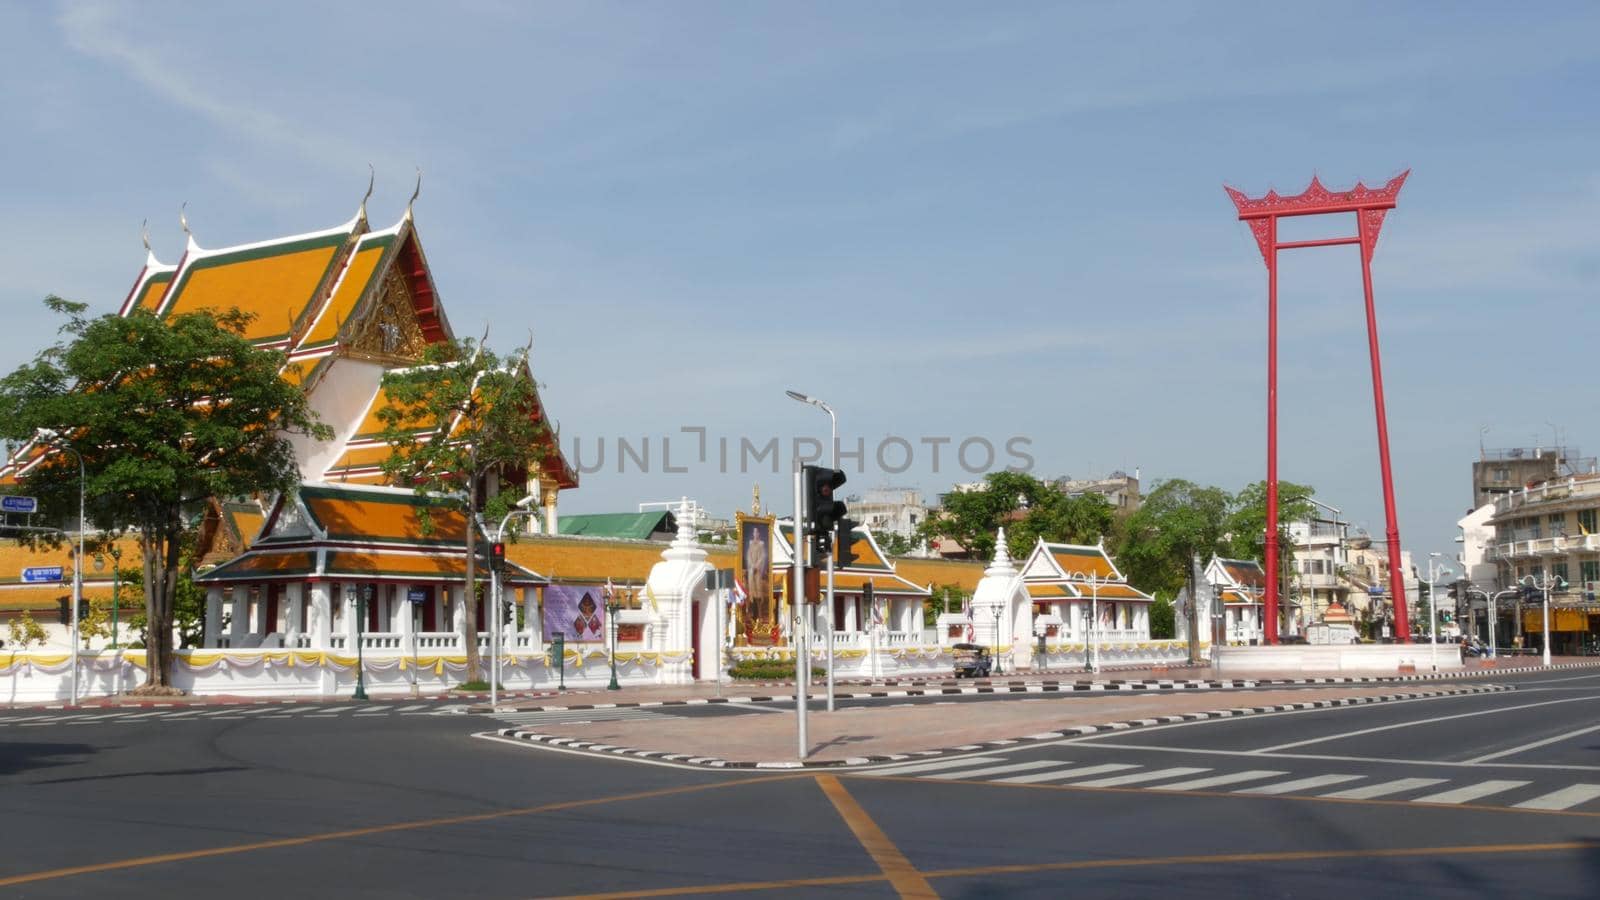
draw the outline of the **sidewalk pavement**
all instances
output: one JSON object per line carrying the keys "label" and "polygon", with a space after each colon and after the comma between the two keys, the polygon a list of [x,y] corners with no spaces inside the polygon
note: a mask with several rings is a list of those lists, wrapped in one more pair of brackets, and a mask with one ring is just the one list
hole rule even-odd
{"label": "sidewalk pavement", "polygon": [[[1037,695],[1009,702],[956,701],[913,704],[872,703],[825,712],[816,707],[821,692],[814,690],[808,719],[809,765],[862,764],[882,760],[1002,747],[1013,743],[1190,719],[1223,717],[1298,708],[1329,707],[1509,689],[1478,679],[1499,674],[1545,670],[1523,659],[1455,673],[1392,677],[1309,676],[1303,673],[1262,673],[1250,680],[1209,679],[1210,669],[1183,669],[1178,679],[1150,678],[1157,673],[1141,670],[1118,673],[1118,678],[1078,683],[1049,678],[930,682],[926,694],[959,689],[974,692],[1017,692]],[[503,736],[617,756],[665,758],[721,767],[794,766],[799,755],[791,688],[780,697],[763,686],[739,685],[723,687],[722,700],[742,706],[768,698],[790,701],[787,711],[705,716],[682,716],[590,721],[568,716],[561,721],[500,730]],[[632,688],[574,699],[581,702],[562,705],[504,704],[495,711],[573,710],[716,703],[713,685]],[[857,685],[843,686],[836,694],[905,696],[919,692],[909,684],[866,690]],[[1575,658],[1553,659],[1553,668],[1600,667],[1600,660]],[[1281,687],[1239,691],[1237,687],[1282,683]]]}

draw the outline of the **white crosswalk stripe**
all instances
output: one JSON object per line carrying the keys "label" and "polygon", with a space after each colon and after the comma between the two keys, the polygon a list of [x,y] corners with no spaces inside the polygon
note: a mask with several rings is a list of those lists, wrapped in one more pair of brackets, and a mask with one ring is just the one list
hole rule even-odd
{"label": "white crosswalk stripe", "polygon": [[1287,774],[1281,771],[1263,770],[1244,771],[1164,785],[1156,785],[1149,789],[1172,791],[1202,790],[1246,781],[1277,777]]}
{"label": "white crosswalk stripe", "polygon": [[1053,760],[1037,760],[1033,761],[985,767],[972,770],[963,769],[932,774],[923,777],[934,779],[957,779],[976,778],[985,776],[1032,770],[1042,768],[1060,766],[1060,762]]}
{"label": "white crosswalk stripe", "polygon": [[[1408,803],[1457,805],[1505,795],[1507,800],[1527,795],[1518,790],[1534,783],[1528,780],[1419,777],[1402,778],[1359,784],[1329,793],[1318,793],[1324,788],[1368,781],[1372,776],[1346,773],[1296,775],[1274,770],[1215,771],[1205,767],[1152,767],[1131,763],[1082,764],[1060,759],[1036,759],[1020,761],[1001,755],[987,754],[960,758],[903,763],[862,773],[875,775],[906,776],[935,781],[980,780],[995,784],[1024,785],[1058,784],[1068,788],[1130,788],[1153,791],[1201,791],[1224,788],[1237,795],[1270,796],[1298,795],[1343,800],[1375,800],[1436,788],[1433,792],[1404,799]],[[1546,793],[1507,806],[1531,810],[1561,811],[1600,802],[1600,784],[1578,783],[1555,789],[1546,784]]]}
{"label": "white crosswalk stripe", "polygon": [[872,774],[893,776],[915,774],[921,772],[934,771],[959,767],[963,768],[979,764],[1004,762],[1004,757],[984,756],[978,757],[969,757],[957,760],[945,760],[906,765],[895,766],[887,769],[874,770]]}
{"label": "white crosswalk stripe", "polygon": [[568,724],[588,722],[657,719],[674,717],[648,709],[627,707],[574,710],[495,714],[496,719],[507,724],[518,726],[536,726],[542,724]]}
{"label": "white crosswalk stripe", "polygon": [[998,779],[997,781],[1004,783],[1029,784],[1063,780],[1137,768],[1140,767],[1130,764],[1101,764],[1092,766],[1077,766],[1065,765],[1062,769],[1029,775]]}
{"label": "white crosswalk stripe", "polygon": [[1529,784],[1530,782],[1523,780],[1489,780],[1478,783],[1421,797],[1413,798],[1412,802],[1423,803],[1456,804],[1466,803]]}
{"label": "white crosswalk stripe", "polygon": [[1234,793],[1274,795],[1292,793],[1361,779],[1367,776],[1340,774],[1334,774],[1302,778],[1268,785],[1239,789]]}
{"label": "white crosswalk stripe", "polygon": [[1515,804],[1515,808],[1546,810],[1565,810],[1600,797],[1600,785],[1580,783]]}
{"label": "white crosswalk stripe", "polygon": [[1324,798],[1361,800],[1378,798],[1443,783],[1447,779],[1435,778],[1405,778],[1321,795]]}
{"label": "white crosswalk stripe", "polygon": [[1201,767],[1175,767],[1171,768],[1088,780],[1073,783],[1073,787],[1114,787],[1181,777],[1210,771],[1210,769]]}

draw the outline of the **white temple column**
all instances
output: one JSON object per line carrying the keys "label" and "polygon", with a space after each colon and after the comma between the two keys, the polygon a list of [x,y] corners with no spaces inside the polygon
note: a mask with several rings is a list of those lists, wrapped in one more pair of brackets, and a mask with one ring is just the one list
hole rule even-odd
{"label": "white temple column", "polygon": [[303,594],[304,586],[297,582],[285,584],[282,603],[287,604],[286,625],[286,632],[284,638],[284,647],[293,649],[297,644],[298,639],[305,629],[302,613]]}
{"label": "white temple column", "polygon": [[207,588],[206,614],[204,628],[203,646],[209,648],[217,648],[220,635],[220,627],[222,616],[222,599],[223,587],[214,585]]}
{"label": "white temple column", "polygon": [[257,592],[254,613],[255,617],[253,633],[263,637],[274,630],[275,622],[268,621],[268,615],[270,611],[270,594],[271,586],[267,584],[261,584]]}
{"label": "white temple column", "polygon": [[545,533],[549,535],[559,535],[558,499],[559,488],[553,483],[546,483],[544,487]]}
{"label": "white temple column", "polygon": [[[652,610],[652,649],[669,653],[686,653],[691,647],[692,629],[699,629],[699,643],[702,651],[693,670],[683,663],[664,664],[656,670],[657,681],[672,682],[715,677],[717,653],[717,604],[704,585],[704,573],[711,568],[706,561],[707,553],[696,541],[687,498],[680,505],[677,517],[678,529],[676,537],[662,554],[662,560],[653,566],[647,580],[650,593],[655,597],[657,610]],[[693,610],[696,599],[701,603],[700,616],[694,617]]]}
{"label": "white temple column", "polygon": [[409,639],[415,632],[415,616],[413,606],[409,599],[409,595],[412,585],[405,583],[401,583],[393,587],[396,608],[392,628],[403,636],[402,647],[408,653],[411,645]]}
{"label": "white temple column", "polygon": [[332,620],[331,597],[331,587],[328,582],[320,581],[310,584],[311,649],[325,650],[329,649]]}
{"label": "white temple column", "polygon": [[466,628],[465,589],[463,585],[450,585],[448,589],[450,601],[452,629],[458,636],[461,642],[460,651],[466,653],[469,642],[476,641],[476,635],[469,635]]}
{"label": "white temple column", "polygon": [[538,602],[538,588],[534,586],[529,586],[522,589],[522,599],[525,623],[523,631],[530,635],[530,646],[536,650],[542,645],[542,624]]}
{"label": "white temple column", "polygon": [[249,587],[242,585],[235,585],[228,588],[231,619],[229,628],[230,646],[236,648],[240,646],[245,635],[249,617]]}

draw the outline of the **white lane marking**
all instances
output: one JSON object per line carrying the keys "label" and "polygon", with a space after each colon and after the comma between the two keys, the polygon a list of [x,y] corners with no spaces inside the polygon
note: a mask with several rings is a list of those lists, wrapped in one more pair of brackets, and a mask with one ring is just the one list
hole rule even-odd
{"label": "white lane marking", "polygon": [[[1358,699],[1354,702],[1327,701],[1328,705],[1302,709],[1285,710],[1244,716],[1231,713],[1222,717],[1198,717],[1191,720],[1140,728],[1140,733],[1144,734],[1171,729],[1264,719],[1269,718],[1346,710],[1357,710],[1378,707],[1394,707],[1399,705],[1457,699],[1478,698],[1496,695],[1479,693],[1459,693],[1380,701],[1376,699]],[[1105,739],[1128,736],[1123,730],[1068,737],[1056,743],[1035,746],[1052,746],[1101,741]],[[1136,746],[1132,749],[1159,749],[1152,747]],[[1185,715],[1200,716],[1199,712]]]}
{"label": "white lane marking", "polygon": [[1300,741],[1260,748],[1255,753],[1267,753],[1386,731],[1452,720],[1520,710],[1558,704],[1578,702],[1590,702],[1600,700],[1600,695],[1547,701],[1504,707],[1497,707],[1476,711],[1409,721],[1348,732]]}
{"label": "white lane marking", "polygon": [[119,717],[125,714],[119,712],[83,716],[82,715],[73,717],[70,721],[79,722],[89,722]]}
{"label": "white lane marking", "polygon": [[1047,772],[997,779],[993,779],[998,783],[1028,784],[1062,780],[1131,769],[1141,768],[1132,764],[1102,764],[1093,766],[1081,767],[1068,765],[1066,768]]}
{"label": "white lane marking", "polygon": [[1404,778],[1322,795],[1318,795],[1325,798],[1362,800],[1376,798],[1443,783],[1447,779],[1433,778]]}
{"label": "white lane marking", "polygon": [[1289,793],[1358,780],[1367,776],[1335,774],[1334,775],[1312,776],[1274,784],[1238,790],[1234,793],[1273,795]]}
{"label": "white lane marking", "polygon": [[1060,765],[1064,761],[1054,760],[1037,760],[1026,762],[986,767],[973,770],[966,770],[948,771],[930,774],[922,777],[934,779],[964,779],[1015,772],[1028,771]]}
{"label": "white lane marking", "polygon": [[61,717],[59,715],[51,714],[45,715],[37,715],[18,718],[7,720],[5,724],[16,724],[35,721],[46,720],[53,720]]}
{"label": "white lane marking", "polygon": [[184,711],[166,713],[163,718],[166,720],[196,716],[200,714],[203,710],[188,710]]}
{"label": "white lane marking", "polygon": [[906,765],[899,765],[884,769],[872,770],[873,775],[904,775],[955,768],[967,767],[976,764],[1005,762],[1007,758],[998,756],[975,756],[959,759],[950,759]]}
{"label": "white lane marking", "polygon": [[1600,730],[1600,725],[1594,725],[1547,738],[1493,753],[1483,755],[1467,760],[1468,763],[1480,763],[1512,755],[1529,750],[1570,739],[1578,736]]}
{"label": "white lane marking", "polygon": [[1152,786],[1149,790],[1169,790],[1173,791],[1200,790],[1245,781],[1279,777],[1288,773],[1272,770],[1247,770],[1247,771],[1191,780],[1172,784]]}
{"label": "white lane marking", "polygon": [[397,708],[396,712],[409,712],[428,708],[431,704],[413,704]]}
{"label": "white lane marking", "polygon": [[353,710],[358,713],[387,712],[394,708],[390,705],[387,704],[364,707]]}
{"label": "white lane marking", "polygon": [[1514,808],[1549,810],[1564,810],[1600,797],[1600,784],[1589,784],[1579,783],[1520,803],[1514,804]]}
{"label": "white lane marking", "polygon": [[131,714],[126,715],[125,718],[131,720],[143,719],[155,717],[163,717],[169,715],[168,711],[159,711]]}
{"label": "white lane marking", "polygon": [[1209,768],[1197,767],[1175,767],[1171,768],[1089,780],[1072,783],[1073,787],[1112,787],[1193,775],[1213,771]]}
{"label": "white lane marking", "polygon": [[1455,804],[1465,803],[1532,783],[1524,780],[1505,780],[1491,779],[1479,783],[1420,797],[1413,798],[1411,802],[1422,803]]}

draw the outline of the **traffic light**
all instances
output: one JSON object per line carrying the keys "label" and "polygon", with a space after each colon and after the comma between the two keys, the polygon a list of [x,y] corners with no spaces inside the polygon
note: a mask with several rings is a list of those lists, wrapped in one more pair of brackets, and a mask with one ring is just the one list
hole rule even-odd
{"label": "traffic light", "polygon": [[818,554],[825,554],[831,551],[832,538],[837,522],[845,516],[847,509],[843,502],[835,499],[835,490],[846,482],[846,476],[842,471],[819,466],[808,465],[803,468],[803,485],[806,504],[806,533],[812,537],[814,548]]}
{"label": "traffic light", "polygon": [[858,523],[848,518],[839,518],[836,523],[837,543],[836,564],[838,568],[847,568],[858,558],[853,552],[853,532]]}
{"label": "traffic light", "polygon": [[492,542],[490,549],[490,566],[493,571],[503,575],[506,569],[505,546],[505,542]]}

